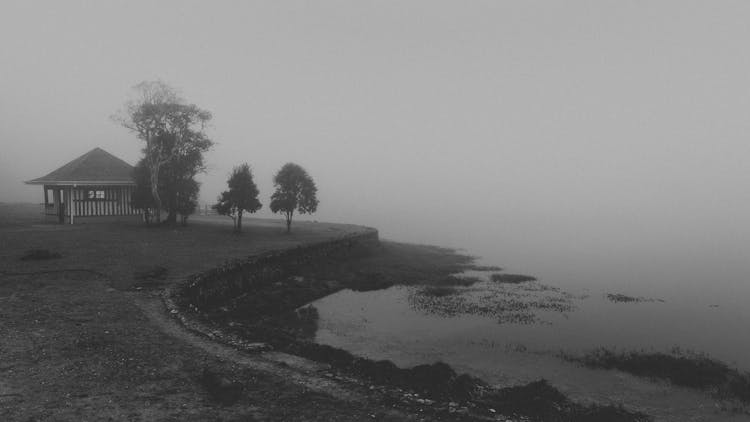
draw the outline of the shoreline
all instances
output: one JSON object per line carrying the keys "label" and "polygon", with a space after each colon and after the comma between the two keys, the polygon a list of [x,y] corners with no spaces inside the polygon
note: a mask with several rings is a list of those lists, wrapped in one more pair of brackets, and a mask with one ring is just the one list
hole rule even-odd
{"label": "shoreline", "polygon": [[[426,366],[416,372],[399,372],[387,363],[359,360],[354,373],[338,370],[330,365],[271,350],[238,336],[235,344],[218,337],[223,333],[209,329],[193,330],[179,322],[163,303],[177,284],[195,274],[232,262],[323,241],[352,232],[357,226],[316,223],[303,224],[293,236],[283,236],[281,221],[263,220],[248,226],[245,236],[232,236],[231,221],[199,222],[184,229],[145,228],[139,225],[94,224],[71,227],[30,223],[27,215],[16,223],[0,225],[0,262],[3,270],[0,279],[0,310],[6,323],[0,329],[6,346],[0,353],[5,384],[0,383],[0,416],[8,420],[46,419],[73,420],[99,417],[157,419],[178,416],[183,420],[230,419],[246,414],[249,420],[362,420],[418,420],[427,415],[434,420],[493,420],[505,406],[522,401],[525,394],[545,396],[568,410],[573,404],[544,383],[498,392],[490,402],[456,406],[413,394],[403,386],[377,384],[373,378],[355,376],[369,367],[376,379],[382,372],[397,380],[440,371],[449,384],[461,376],[443,366]],[[413,285],[438,284],[437,294],[466,281],[451,275],[458,269],[470,267],[472,259],[445,248],[384,242],[391,249],[386,259],[361,259],[358,263],[329,262],[314,269],[315,277],[289,278],[290,285],[309,289],[317,281],[326,281],[321,295],[356,283],[363,289],[377,289],[407,281]],[[242,393],[237,402],[227,407],[214,397],[202,374],[206,372],[242,385]],[[47,249],[59,258],[21,261],[21,257],[30,249]],[[313,346],[306,352],[355,362],[356,357]],[[295,328],[300,335],[312,331],[314,318],[306,318]],[[475,388],[475,380],[464,377],[464,387]],[[486,271],[501,271],[496,266]]]}
{"label": "shoreline", "polygon": [[[566,419],[584,420],[588,418],[630,421],[648,420],[645,415],[609,405],[580,405],[572,402],[544,381],[500,389],[492,389],[483,381],[465,374],[458,374],[442,361],[410,368],[400,368],[389,361],[377,361],[355,356],[341,349],[318,344],[311,340],[317,315],[313,307],[299,308],[305,304],[347,288],[360,291],[377,290],[396,285],[424,285],[445,288],[475,282],[454,275],[466,269],[477,269],[472,258],[444,248],[382,242],[379,248],[370,249],[364,256],[340,256],[323,264],[301,259],[293,252],[283,271],[277,270],[279,256],[273,256],[269,264],[273,278],[245,281],[244,290],[217,288],[228,293],[226,301],[205,300],[194,280],[183,282],[181,287],[164,296],[168,307],[182,322],[212,338],[242,347],[251,352],[260,353],[264,350],[275,350],[301,356],[330,366],[330,370],[345,378],[351,376],[367,380],[397,402],[405,394],[427,401],[435,416],[453,417],[457,411],[469,419],[493,418],[498,415],[510,417],[529,417],[533,420]],[[237,274],[252,273],[244,264],[263,274],[262,261],[236,263],[236,269],[226,269],[212,281],[211,274],[196,277],[199,283],[215,286],[238,285]],[[372,259],[381,256],[380,268],[399,268],[393,271],[366,272],[367,265],[357,265],[356,261]],[[261,302],[281,312],[271,316],[256,309]],[[542,397],[532,405],[523,405],[524,397]],[[278,302],[278,297],[297,297],[296,301],[289,303]],[[395,258],[387,249],[399,249],[401,257]],[[251,303],[238,303],[237,298],[251,297]],[[329,279],[347,281],[332,286]],[[252,308],[252,317],[241,315]],[[416,261],[421,264],[408,266],[407,261]],[[512,275],[511,282],[517,282],[520,276]],[[515,398],[510,401],[506,400],[507,395]],[[222,276],[232,281],[223,281]]]}

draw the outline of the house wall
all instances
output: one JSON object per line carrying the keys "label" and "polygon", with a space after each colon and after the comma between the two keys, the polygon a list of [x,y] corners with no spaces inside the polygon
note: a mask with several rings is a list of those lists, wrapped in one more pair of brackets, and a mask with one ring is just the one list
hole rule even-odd
{"label": "house wall", "polygon": [[[134,186],[79,186],[72,189],[73,211],[75,218],[93,216],[127,216],[141,214],[138,210],[132,207],[131,202],[131,198]],[[89,198],[89,191],[104,191],[104,198]]]}

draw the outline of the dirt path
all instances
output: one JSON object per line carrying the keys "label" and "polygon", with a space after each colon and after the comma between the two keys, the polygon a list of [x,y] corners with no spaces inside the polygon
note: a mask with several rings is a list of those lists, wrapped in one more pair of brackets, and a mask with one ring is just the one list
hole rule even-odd
{"label": "dirt path", "polygon": [[[43,225],[37,227],[26,218],[29,214],[20,212],[17,223],[0,226],[0,385],[0,421],[79,421],[83,420],[174,421],[286,421],[425,420],[421,417],[398,411],[356,381],[330,377],[325,368],[295,357],[272,352],[248,353],[188,331],[166,311],[158,291],[190,274],[221,264],[226,260],[338,237],[362,228],[331,224],[300,224],[291,235],[285,235],[282,223],[271,221],[248,221],[247,232],[235,237],[228,226],[200,222],[185,228],[147,228],[139,225],[113,224],[70,226]],[[242,394],[233,405],[218,403],[201,379],[207,370],[240,385]],[[158,267],[166,267],[169,279],[154,285],[139,286],[138,274]],[[20,260],[28,250],[45,249],[62,254],[58,259]]]}
{"label": "dirt path", "polygon": [[190,331],[169,315],[159,295],[150,292],[146,293],[134,293],[128,294],[136,305],[150,321],[164,333],[197,348],[214,357],[234,363],[250,369],[274,375],[316,392],[330,395],[338,399],[363,402],[365,400],[363,396],[353,391],[352,385],[344,385],[325,376],[327,369],[326,365],[319,364],[299,357],[279,352],[244,352],[212,340]]}

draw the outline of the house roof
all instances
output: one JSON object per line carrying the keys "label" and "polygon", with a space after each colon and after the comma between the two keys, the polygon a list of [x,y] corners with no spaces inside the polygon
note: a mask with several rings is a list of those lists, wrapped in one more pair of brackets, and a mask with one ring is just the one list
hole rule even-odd
{"label": "house roof", "polygon": [[65,185],[74,184],[108,185],[130,185],[135,184],[133,177],[133,166],[109,153],[97,147],[48,174],[42,177],[25,182],[31,184]]}

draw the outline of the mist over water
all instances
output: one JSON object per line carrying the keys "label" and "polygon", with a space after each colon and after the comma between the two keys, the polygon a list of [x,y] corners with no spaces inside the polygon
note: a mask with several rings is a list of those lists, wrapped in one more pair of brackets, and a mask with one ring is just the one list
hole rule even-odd
{"label": "mist over water", "polygon": [[[544,378],[575,400],[624,403],[626,407],[638,408],[662,421],[703,420],[744,420],[746,415],[711,412],[715,405],[708,395],[676,389],[667,393],[663,385],[612,371],[590,370],[562,360],[557,353],[580,355],[602,347],[619,351],[668,352],[676,349],[703,354],[744,371],[750,370],[750,338],[745,334],[750,323],[750,276],[744,244],[748,236],[747,227],[732,216],[736,210],[710,215],[692,209],[676,212],[677,207],[658,208],[655,203],[641,203],[637,216],[611,210],[595,216],[588,207],[598,208],[594,200],[580,212],[555,213],[551,207],[530,208],[528,213],[518,212],[518,204],[497,199],[482,202],[483,209],[462,214],[449,207],[429,207],[422,218],[416,218],[409,208],[395,217],[363,216],[363,221],[380,228],[381,238],[455,247],[478,257],[478,264],[502,266],[506,272],[534,275],[541,283],[571,294],[573,310],[562,312],[538,312],[543,323],[511,323],[480,315],[440,316],[414,308],[410,299],[419,289],[404,287],[362,293],[345,290],[312,303],[321,315],[316,340],[375,360],[388,359],[403,367],[440,361],[499,386],[517,385]],[[605,297],[610,293],[646,298],[643,303],[614,303]],[[475,292],[461,295],[483,295],[497,286],[487,282],[475,285]],[[465,192],[453,192],[453,199],[469,200]],[[491,182],[483,187],[491,191]]]}
{"label": "mist over water", "polygon": [[[367,299],[343,295],[318,304],[324,325],[331,324],[322,336],[328,343],[347,346],[366,354],[374,350],[377,358],[391,358],[408,365],[452,355],[454,362],[488,377],[488,368],[499,365],[493,353],[460,346],[458,352],[450,345],[470,342],[461,336],[475,335],[474,342],[493,342],[503,346],[517,342],[533,350],[586,352],[599,347],[614,347],[623,350],[668,351],[674,347],[702,353],[744,369],[750,369],[750,339],[743,334],[750,321],[750,310],[745,303],[750,294],[750,274],[745,244],[750,234],[740,215],[747,210],[741,193],[721,193],[739,187],[722,185],[723,178],[683,171],[684,186],[700,186],[714,193],[710,197],[690,190],[669,192],[663,179],[654,179],[642,189],[626,189],[614,184],[607,188],[618,194],[598,197],[596,192],[584,192],[574,187],[561,193],[555,180],[532,191],[504,191],[503,171],[458,162],[451,172],[432,174],[439,183],[419,186],[421,198],[433,198],[423,207],[408,199],[380,204],[359,215],[360,221],[378,228],[383,239],[448,246],[478,257],[478,264],[502,266],[507,272],[534,275],[540,282],[586,298],[574,300],[576,307],[566,318],[554,318],[551,327],[499,324],[494,320],[451,322],[432,317],[415,317],[404,303],[407,292],[372,293]],[[608,293],[664,300],[651,303],[612,303],[605,298]],[[417,343],[410,342],[422,329],[428,335]],[[361,320],[371,321],[348,330],[343,326]],[[429,326],[452,327],[438,334]],[[528,188],[528,181],[519,178],[518,184]],[[468,204],[477,204],[477,209],[469,210]],[[590,181],[589,188],[602,182]]]}

